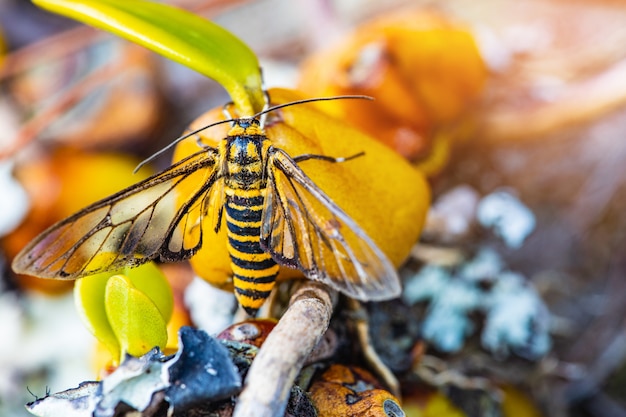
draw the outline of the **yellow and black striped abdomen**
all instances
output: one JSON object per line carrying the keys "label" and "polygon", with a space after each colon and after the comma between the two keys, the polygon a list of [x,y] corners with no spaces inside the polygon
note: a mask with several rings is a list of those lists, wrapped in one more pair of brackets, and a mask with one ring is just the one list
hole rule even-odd
{"label": "yellow and black striped abdomen", "polygon": [[261,190],[248,190],[245,197],[227,194],[225,207],[228,239],[228,248],[231,259],[231,265],[233,272],[233,282],[236,296],[241,306],[251,315],[255,315],[272,290],[279,267],[269,254],[260,247],[260,232],[261,220],[264,197]]}

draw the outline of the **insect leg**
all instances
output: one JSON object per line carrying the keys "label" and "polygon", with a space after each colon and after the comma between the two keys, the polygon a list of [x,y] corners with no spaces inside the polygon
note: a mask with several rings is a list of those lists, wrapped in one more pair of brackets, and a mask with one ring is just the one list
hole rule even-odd
{"label": "insect leg", "polygon": [[218,233],[221,227],[224,205],[221,205],[218,209],[217,218],[214,228],[215,233]]}
{"label": "insect leg", "polygon": [[227,103],[222,107],[222,112],[227,119],[234,119],[229,109],[230,107],[234,105],[235,104],[231,101]]}
{"label": "insect leg", "polygon": [[261,115],[259,121],[262,129],[265,125],[267,117],[267,112],[270,106],[270,98],[269,93],[263,86],[263,91],[265,100],[265,104],[263,108],[263,114]]}
{"label": "insect leg", "polygon": [[[219,207],[215,208],[215,204],[210,197],[208,193],[200,203],[202,207],[201,210],[201,216],[199,216],[196,222],[190,227],[190,232],[197,228],[202,227],[202,219],[205,217],[215,218],[215,224],[214,229],[215,233],[218,233],[220,229],[223,212],[223,205],[220,204]],[[217,214],[214,216],[208,216],[213,210],[217,210]]]}
{"label": "insect leg", "polygon": [[365,152],[360,152],[355,154],[348,157],[342,157],[336,158],[324,155],[309,154],[305,154],[292,158],[296,162],[300,162],[305,161],[311,159],[316,159],[336,163],[349,161],[350,160],[365,155]]}
{"label": "insect leg", "polygon": [[196,134],[194,135],[195,137],[197,146],[203,149],[207,149],[212,148],[212,147],[202,142],[202,138],[200,135]]}

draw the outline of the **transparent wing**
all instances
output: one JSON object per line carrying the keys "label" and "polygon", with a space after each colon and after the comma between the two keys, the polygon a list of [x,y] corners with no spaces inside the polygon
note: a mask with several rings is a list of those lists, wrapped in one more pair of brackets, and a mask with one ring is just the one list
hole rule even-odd
{"label": "transparent wing", "polygon": [[[218,156],[216,150],[209,148],[189,156],[162,172],[91,205],[50,227],[26,246],[13,261],[13,269],[19,273],[47,278],[72,279],[129,266],[136,266],[150,260],[158,258],[167,261],[177,261],[190,258],[202,245],[202,227],[197,227],[208,204],[204,201],[216,177],[215,167]],[[178,193],[183,190],[190,198],[181,204]]]}
{"label": "transparent wing", "polygon": [[285,152],[275,148],[269,159],[267,192],[261,227],[261,244],[279,263],[302,270],[308,278],[321,281],[353,298],[365,301],[394,298],[400,294],[401,288],[396,270],[384,254],[359,226],[325,194],[317,187]]}

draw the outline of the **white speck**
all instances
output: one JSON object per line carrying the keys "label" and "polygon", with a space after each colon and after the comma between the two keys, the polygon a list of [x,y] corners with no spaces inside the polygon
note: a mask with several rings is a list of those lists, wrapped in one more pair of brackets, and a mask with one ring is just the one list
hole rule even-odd
{"label": "white speck", "polygon": [[261,63],[261,68],[263,68],[263,79],[265,88],[282,87],[295,88],[299,77],[299,72],[296,66],[283,60],[263,59]]}
{"label": "white speck", "polygon": [[350,82],[354,85],[358,85],[366,83],[371,80],[372,76],[378,69],[382,60],[384,59],[384,50],[385,46],[380,42],[374,42],[365,45],[358,51],[358,55],[352,64],[349,72]]}
{"label": "white speck", "polygon": [[211,375],[214,376],[218,374],[217,370],[212,367],[213,366],[207,365],[205,368],[206,372]]}
{"label": "white speck", "polygon": [[459,275],[464,279],[471,281],[478,281],[493,280],[500,272],[503,268],[503,263],[499,254],[494,250],[490,248],[481,248],[474,258],[464,264],[460,270]]}
{"label": "white speck", "polygon": [[423,336],[439,349],[448,352],[454,352],[461,349],[465,337],[473,331],[474,326],[467,317],[470,311],[476,309],[480,300],[480,294],[474,286],[463,280],[456,278],[452,278],[444,268],[433,266],[426,266],[415,276],[410,280],[405,288],[404,297],[407,302],[412,303],[429,299],[431,302],[422,329]]}
{"label": "white speck", "polygon": [[474,28],[473,33],[479,48],[481,56],[491,71],[498,72],[503,72],[511,65],[513,52],[509,46],[501,39],[501,35],[484,26],[478,26]]}
{"label": "white speck", "polygon": [[479,203],[477,215],[478,220],[483,227],[492,228],[497,235],[502,238],[506,245],[514,249],[520,248],[527,236],[535,229],[535,218],[532,212],[514,196],[508,192],[504,191],[498,191],[484,197]]}
{"label": "white speck", "polygon": [[434,235],[448,240],[460,238],[464,236],[470,232],[476,215],[476,209],[479,199],[479,195],[472,187],[465,185],[460,185],[445,193],[436,200],[429,211],[424,232],[428,235]]}
{"label": "white speck", "polygon": [[[504,265],[498,253],[488,248],[483,248],[454,275],[447,269],[437,266],[427,265],[417,274],[407,280],[403,297],[408,304],[426,301],[430,302],[422,326],[422,336],[438,349],[445,352],[457,352],[462,348],[466,337],[475,331],[476,326],[470,318],[471,312],[481,312],[486,316],[481,337],[483,347],[497,356],[505,357],[512,353],[533,360],[545,355],[550,348],[549,327],[549,313],[540,297],[522,275],[504,269]],[[489,288],[483,288],[480,284],[488,279],[493,285]]]}
{"label": "white speck", "polygon": [[478,308],[481,300],[479,290],[472,285],[460,279],[451,279],[448,283],[433,299],[429,307],[428,314],[423,324],[423,336],[434,344],[438,349],[448,352],[455,352],[461,349],[464,340],[474,329],[474,325],[468,318],[469,313]]}
{"label": "white speck", "polygon": [[261,333],[259,329],[256,324],[252,323],[241,323],[236,326],[232,329],[232,333],[234,340],[239,341],[254,339],[258,337]]}
{"label": "white speck", "polygon": [[200,329],[204,330],[209,334],[217,334],[233,323],[233,314],[236,309],[237,303],[233,293],[221,290],[214,287],[201,279],[196,277],[185,290],[185,304],[188,306],[193,323]]}
{"label": "white speck", "polygon": [[512,351],[529,359],[534,359],[542,356],[550,349],[549,330],[549,315],[542,301],[532,287],[525,285],[525,280],[521,275],[511,272],[506,272],[501,274],[497,283],[493,289],[486,307],[488,312],[481,340],[485,348],[501,356],[506,356]]}
{"label": "white speck", "polygon": [[[0,345],[0,396],[0,415],[23,415],[24,403],[33,399],[24,388],[31,376],[46,368],[50,373],[45,382],[52,392],[75,385],[77,381],[93,379],[93,370],[88,353],[93,351],[94,338],[85,328],[75,311],[74,299],[71,293],[58,297],[51,297],[33,293],[25,293],[19,298],[13,293],[4,293],[0,295],[0,331],[2,338]],[[29,388],[41,396],[45,391],[45,387],[41,382],[36,382]]]}
{"label": "white speck", "polygon": [[457,352],[462,348],[465,338],[473,329],[473,325],[465,315],[453,310],[448,310],[441,308],[432,311],[427,317],[423,324],[422,333],[423,337],[428,340],[438,349],[445,352]]}
{"label": "white speck", "polygon": [[428,265],[423,268],[416,274],[406,281],[402,296],[405,301],[411,305],[434,297],[442,291],[448,283],[450,279],[450,275],[444,268],[436,266]]}
{"label": "white speck", "polygon": [[0,164],[0,190],[2,193],[2,199],[0,199],[0,236],[3,236],[10,232],[18,226],[26,215],[29,205],[29,199],[27,194],[20,184],[12,176],[13,163],[5,161]]}

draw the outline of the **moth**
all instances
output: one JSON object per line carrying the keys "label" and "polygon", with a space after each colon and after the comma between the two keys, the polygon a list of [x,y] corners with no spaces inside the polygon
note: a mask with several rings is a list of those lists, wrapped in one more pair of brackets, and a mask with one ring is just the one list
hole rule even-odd
{"label": "moth", "polygon": [[[251,117],[230,119],[231,128],[216,148],[205,145],[197,152],[175,163],[165,170],[87,207],[50,227],[26,246],[13,261],[12,268],[18,273],[56,279],[76,279],[103,272],[141,264],[151,260],[168,262],[181,261],[192,257],[202,246],[205,229],[217,233],[225,222],[235,295],[241,306],[251,315],[255,315],[274,287],[280,265],[300,269],[307,278],[320,281],[349,296],[364,301],[388,299],[400,294],[400,283],[396,269],[363,229],[322,191],[297,164],[310,159],[316,159],[332,163],[345,162],[361,154],[346,158],[307,154],[293,157],[273,144],[264,132],[262,116],[283,107],[321,99],[309,99],[273,106]],[[214,123],[177,139],[173,144],[218,123]],[[194,191],[181,197],[182,189]],[[211,228],[201,227],[211,221]]]}

